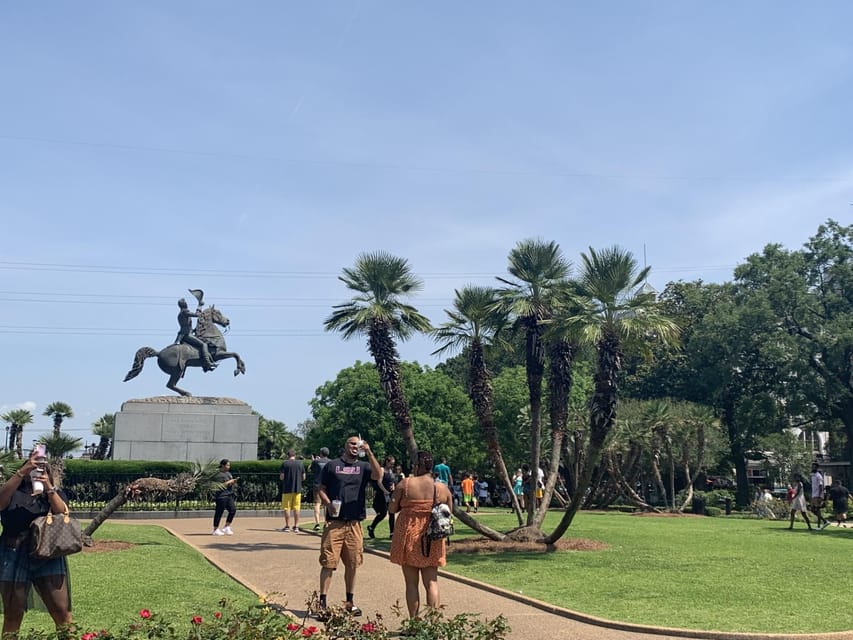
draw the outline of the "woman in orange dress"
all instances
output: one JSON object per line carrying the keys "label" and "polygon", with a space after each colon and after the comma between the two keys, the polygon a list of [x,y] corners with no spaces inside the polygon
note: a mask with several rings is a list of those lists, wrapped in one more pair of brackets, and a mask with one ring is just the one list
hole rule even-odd
{"label": "woman in orange dress", "polygon": [[[407,606],[410,617],[417,617],[420,605],[419,579],[423,581],[426,592],[426,602],[428,607],[439,608],[438,567],[446,564],[445,540],[432,540],[426,546],[424,537],[431,518],[431,511],[434,503],[443,503],[452,508],[452,495],[446,485],[435,482],[432,476],[433,458],[430,452],[419,451],[416,466],[411,475],[396,485],[389,506],[389,512],[397,515],[390,553],[390,558],[393,563],[401,565],[405,581]],[[428,554],[423,553],[428,546]]]}

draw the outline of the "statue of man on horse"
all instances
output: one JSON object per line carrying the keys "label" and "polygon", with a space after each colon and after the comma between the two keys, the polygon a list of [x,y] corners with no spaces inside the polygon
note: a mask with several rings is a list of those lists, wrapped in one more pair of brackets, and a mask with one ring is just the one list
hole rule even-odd
{"label": "statue of man on horse", "polygon": [[180,310],[177,318],[179,326],[179,330],[174,344],[187,343],[197,348],[201,354],[203,360],[202,367],[205,372],[213,370],[217,365],[212,358],[207,343],[197,337],[195,328],[193,330],[192,318],[198,318],[204,304],[202,290],[189,290],[198,300],[197,312],[193,312],[189,310],[186,300],[182,298],[178,300],[178,305]]}
{"label": "statue of man on horse", "polygon": [[[223,334],[216,325],[226,330],[230,325],[229,319],[212,305],[204,310],[203,291],[199,289],[189,289],[190,293],[198,300],[197,312],[190,311],[184,298],[177,302],[180,309],[178,316],[179,331],[174,343],[158,351],[149,347],[143,347],[136,351],[133,365],[124,380],[127,381],[137,376],[142,370],[145,360],[150,357],[156,357],[161,370],[170,376],[166,387],[186,397],[192,394],[178,387],[176,382],[184,376],[187,367],[200,367],[206,372],[214,369],[217,362],[227,358],[233,358],[236,363],[235,376],[245,372],[245,364],[237,353],[228,351],[225,342]],[[196,318],[196,327],[192,327],[192,318]]]}

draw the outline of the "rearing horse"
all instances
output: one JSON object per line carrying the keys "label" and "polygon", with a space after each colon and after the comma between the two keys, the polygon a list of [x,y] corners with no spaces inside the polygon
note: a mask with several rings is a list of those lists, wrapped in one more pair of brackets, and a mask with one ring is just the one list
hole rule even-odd
{"label": "rearing horse", "polygon": [[[144,362],[147,358],[156,356],[159,368],[170,377],[166,387],[184,396],[192,396],[190,392],[177,387],[177,383],[185,374],[187,367],[203,367],[203,361],[197,348],[189,344],[182,343],[170,345],[159,351],[149,347],[143,347],[136,351],[132,368],[125,377],[124,382],[134,378],[142,371]],[[216,325],[227,329],[230,324],[229,319],[212,305],[206,309],[199,311],[195,332],[196,336],[208,344],[212,359],[216,362],[228,358],[234,358],[237,363],[233,375],[245,374],[245,365],[238,353],[227,351],[223,334]]]}

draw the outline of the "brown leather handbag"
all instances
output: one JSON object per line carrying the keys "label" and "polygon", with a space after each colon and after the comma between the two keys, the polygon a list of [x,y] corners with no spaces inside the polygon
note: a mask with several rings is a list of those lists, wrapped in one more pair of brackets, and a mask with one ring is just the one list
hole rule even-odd
{"label": "brown leather handbag", "polygon": [[83,536],[80,522],[70,516],[67,508],[63,514],[56,514],[49,513],[45,516],[38,517],[30,524],[31,538],[30,556],[37,559],[52,559],[80,552],[83,546]]}

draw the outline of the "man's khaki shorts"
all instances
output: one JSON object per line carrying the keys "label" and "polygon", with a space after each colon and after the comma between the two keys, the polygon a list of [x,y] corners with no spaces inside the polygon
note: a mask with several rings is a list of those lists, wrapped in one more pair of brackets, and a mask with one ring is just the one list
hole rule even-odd
{"label": "man's khaki shorts", "polygon": [[287,493],[282,495],[281,505],[283,511],[299,511],[301,508],[301,493]]}
{"label": "man's khaki shorts", "polygon": [[339,558],[346,568],[356,568],[362,565],[363,559],[363,532],[360,521],[328,520],[322,535],[320,553],[320,563],[322,567],[333,570],[337,568]]}

